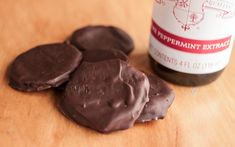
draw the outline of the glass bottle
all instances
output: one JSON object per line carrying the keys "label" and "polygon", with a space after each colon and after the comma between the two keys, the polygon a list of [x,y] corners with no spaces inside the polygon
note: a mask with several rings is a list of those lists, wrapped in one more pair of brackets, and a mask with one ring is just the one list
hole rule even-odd
{"label": "glass bottle", "polygon": [[151,64],[157,74],[164,79],[177,84],[188,86],[198,86],[207,84],[217,79],[221,74],[229,62],[233,45],[235,30],[235,0],[155,0],[154,4],[150,40],[150,46],[149,53]]}

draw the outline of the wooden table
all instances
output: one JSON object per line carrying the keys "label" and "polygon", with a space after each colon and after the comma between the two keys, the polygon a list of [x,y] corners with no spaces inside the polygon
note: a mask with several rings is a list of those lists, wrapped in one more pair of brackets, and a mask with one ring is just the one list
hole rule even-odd
{"label": "wooden table", "polygon": [[144,124],[140,124],[128,130],[114,133],[107,135],[100,134],[89,129],[79,126],[67,119],[57,111],[56,104],[56,98],[51,90],[37,93],[24,93],[13,90],[9,87],[6,72],[8,66],[16,56],[34,46],[41,44],[55,42],[60,42],[70,35],[73,30],[83,26],[97,24],[114,25],[123,28],[134,38],[136,46],[134,53],[130,57],[132,62],[137,68],[150,71],[147,54],[152,5],[152,0],[39,0],[0,0],[0,109],[0,147],[7,147],[96,147],[125,147],[129,146],[138,147],[170,147],[174,146],[191,147],[210,147],[235,146],[235,92],[234,88],[235,84],[235,56],[233,53],[233,58],[228,67],[219,80],[207,86],[195,88],[188,88],[172,85],[176,92],[177,96],[165,120]]}

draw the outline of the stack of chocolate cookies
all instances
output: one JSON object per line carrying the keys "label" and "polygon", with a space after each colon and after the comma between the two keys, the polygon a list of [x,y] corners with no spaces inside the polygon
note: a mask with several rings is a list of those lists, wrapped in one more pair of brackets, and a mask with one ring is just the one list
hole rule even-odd
{"label": "stack of chocolate cookies", "polygon": [[175,95],[172,89],[156,75],[144,73],[131,66],[127,55],[133,51],[134,47],[133,41],[127,33],[117,27],[97,26],[89,26],[78,30],[73,33],[68,40],[63,43],[57,43],[37,46],[18,56],[11,65],[9,75],[9,85],[13,88],[21,91],[32,92],[45,90],[51,88],[55,88],[61,91],[62,98],[58,99],[58,109],[66,116],[77,123],[103,133],[107,133],[119,130],[128,129],[138,122],[140,123],[164,118],[168,110],[174,99]]}

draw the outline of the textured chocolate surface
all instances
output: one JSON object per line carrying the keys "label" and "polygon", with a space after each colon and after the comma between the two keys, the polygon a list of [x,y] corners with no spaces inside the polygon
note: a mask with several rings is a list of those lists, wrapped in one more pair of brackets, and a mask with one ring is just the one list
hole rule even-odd
{"label": "textured chocolate surface", "polygon": [[58,44],[50,44],[38,46],[27,51],[18,56],[11,65],[9,73],[9,85],[15,89],[22,91],[29,91],[27,92],[35,91],[39,91],[47,89],[52,87],[56,87],[67,81],[70,73],[74,71],[79,64],[82,58],[82,53],[70,45],[57,43]]}
{"label": "textured chocolate surface", "polygon": [[149,98],[149,102],[147,103],[146,104],[140,116],[137,120],[137,122],[144,122],[153,120],[162,119],[164,118],[166,114],[168,109],[172,103],[174,99],[175,95],[172,89],[161,79],[157,76],[152,74],[148,74],[150,75],[147,75],[150,83]]}
{"label": "textured chocolate surface", "polygon": [[83,61],[92,62],[97,62],[106,60],[117,59],[118,59],[129,62],[127,61],[129,60],[127,55],[126,55],[121,51],[113,49],[109,49],[111,50],[92,50],[84,51],[83,54]]}
{"label": "textured chocolate surface", "polygon": [[134,123],[139,116],[144,106],[149,99],[148,98],[149,82],[145,74],[128,65],[126,62],[117,59],[115,60],[108,60],[101,62],[95,62],[91,63],[85,62],[82,63],[74,74],[71,80],[66,87],[64,94],[64,98],[60,100],[59,106],[60,110],[67,116],[76,122],[82,125],[104,133],[112,132],[113,131],[126,129],[133,126]]}
{"label": "textured chocolate surface", "polygon": [[103,49],[107,50],[111,49],[115,49],[120,50],[127,54],[128,54],[134,49],[134,45],[133,41],[129,35],[127,33],[120,29],[116,27],[110,26],[89,26],[78,30],[73,33],[71,37],[69,42],[74,45],[79,49],[83,51],[90,50],[94,50]]}
{"label": "textured chocolate surface", "polygon": [[[120,60],[128,62],[129,60],[128,56],[126,55],[121,51],[113,49],[109,49],[111,50],[92,50],[84,51],[83,54],[83,62],[98,62],[108,60],[116,59],[120,59]],[[67,84],[67,82],[63,84],[58,87],[56,87],[56,90],[61,91],[63,91],[65,88]]]}

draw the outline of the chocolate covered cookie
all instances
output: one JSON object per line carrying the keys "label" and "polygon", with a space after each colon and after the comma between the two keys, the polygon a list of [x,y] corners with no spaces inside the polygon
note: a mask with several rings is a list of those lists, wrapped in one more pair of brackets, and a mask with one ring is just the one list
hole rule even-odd
{"label": "chocolate covered cookie", "polygon": [[60,110],[67,116],[76,122],[82,125],[104,133],[112,132],[113,131],[126,129],[133,126],[134,123],[139,116],[144,106],[149,99],[148,98],[149,82],[145,74],[137,70],[129,65],[125,62],[118,59],[114,60],[108,60],[101,62],[83,62],[76,71],[66,87],[64,94],[64,98],[60,100],[59,106]]}
{"label": "chocolate covered cookie", "polygon": [[115,49],[120,50],[127,54],[128,54],[134,49],[134,45],[133,41],[129,35],[125,32],[119,28],[111,26],[89,26],[78,30],[73,33],[69,41],[72,44],[82,51],[91,50],[106,49],[104,50]]}
{"label": "chocolate covered cookie", "polygon": [[164,118],[166,114],[168,109],[172,103],[174,99],[175,95],[172,89],[161,79],[157,76],[152,74],[148,74],[147,76],[149,80],[150,84],[149,95],[149,102],[147,102],[141,114],[137,120],[137,122],[145,122],[153,120],[163,119]]}
{"label": "chocolate covered cookie", "polygon": [[[108,60],[116,59],[120,59],[120,60],[128,62],[129,60],[128,56],[126,55],[122,52],[118,50],[111,49],[109,50],[92,50],[84,51],[83,54],[83,62],[98,62]],[[62,92],[65,88],[67,84],[68,83],[65,83],[60,86],[55,89]]]}
{"label": "chocolate covered cookie", "polygon": [[71,45],[65,44],[56,43],[56,44],[41,45],[31,49],[23,53],[16,58],[12,64],[10,68],[9,75],[9,85],[13,88],[22,91],[29,91],[27,92],[35,91],[39,91],[47,89],[52,87],[56,87],[68,80],[70,73],[74,71],[79,64],[82,58],[81,52]]}

